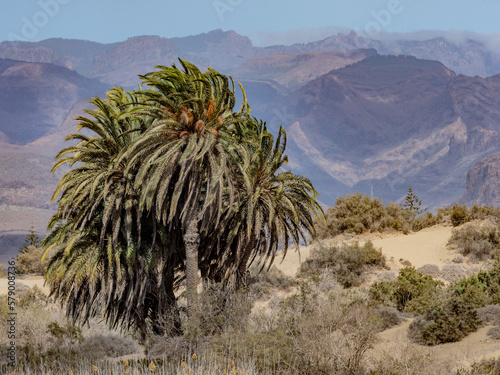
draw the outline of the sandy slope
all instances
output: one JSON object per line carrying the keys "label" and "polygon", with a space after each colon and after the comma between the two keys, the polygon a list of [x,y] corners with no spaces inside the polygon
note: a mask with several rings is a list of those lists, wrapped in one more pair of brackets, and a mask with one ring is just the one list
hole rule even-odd
{"label": "sandy slope", "polygon": [[[398,260],[403,259],[409,261],[412,265],[418,268],[426,264],[435,264],[441,267],[445,264],[452,263],[452,259],[455,252],[447,249],[446,245],[452,231],[452,227],[446,227],[438,225],[418,232],[406,235],[399,233],[372,233],[348,239],[342,235],[326,242],[350,242],[358,240],[361,242],[371,240],[376,247],[381,249],[386,258],[391,270],[399,270],[405,266]],[[309,256],[312,246],[300,247],[300,253],[292,250],[287,253],[286,258],[282,261],[281,257],[277,258],[276,266],[287,275],[294,276],[300,264],[299,257],[302,261]]]}

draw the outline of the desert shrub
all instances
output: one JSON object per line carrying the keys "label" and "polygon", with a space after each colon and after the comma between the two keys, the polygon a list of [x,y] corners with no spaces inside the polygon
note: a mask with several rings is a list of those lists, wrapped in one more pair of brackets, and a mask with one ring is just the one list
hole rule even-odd
{"label": "desert shrub", "polygon": [[469,213],[469,212],[466,206],[460,205],[453,205],[451,209],[450,215],[450,219],[453,226],[456,227],[468,221]]}
{"label": "desert shrub", "polygon": [[36,247],[29,244],[26,251],[18,255],[16,264],[17,270],[21,274],[32,274],[43,275],[48,263],[48,258],[42,264],[41,258],[44,251],[41,247]]}
{"label": "desert shrub", "polygon": [[335,206],[328,208],[325,222],[317,222],[317,232],[319,238],[327,238],[335,236],[342,233],[353,233],[360,234],[367,231],[379,231],[392,230],[409,231],[408,221],[404,217],[402,208],[393,202],[386,206],[382,204],[381,200],[364,195],[360,193],[337,198]]}
{"label": "desert shrub", "polygon": [[499,340],[500,338],[500,325],[493,327],[488,330],[487,335],[491,337],[492,339]]}
{"label": "desert shrub", "polygon": [[457,372],[457,375],[500,375],[500,358],[495,359],[486,359],[472,364],[469,369],[462,369]]}
{"label": "desert shrub", "polygon": [[452,298],[444,302],[437,305],[411,323],[409,329],[409,336],[414,342],[427,345],[436,345],[444,343],[459,341],[470,333],[476,331],[480,323],[476,309],[457,298]]}
{"label": "desert shrub", "polygon": [[369,266],[385,266],[385,258],[380,250],[376,249],[370,240],[361,246],[357,241],[353,244],[327,245],[320,243],[311,252],[311,256],[302,263],[298,273],[298,277],[307,277],[318,278],[326,269],[336,276],[338,282],[346,288],[360,285],[363,279],[363,274]]}
{"label": "desert shrub", "polygon": [[500,325],[500,305],[487,305],[485,306],[477,309],[478,316],[480,320],[483,325]]}
{"label": "desert shrub", "polygon": [[440,277],[445,280],[451,282],[453,282],[461,279],[467,276],[467,271],[462,264],[445,264],[442,268],[441,270]]}
{"label": "desert shrub", "polygon": [[447,375],[454,374],[454,363],[447,363],[428,347],[424,347],[405,340],[396,339],[390,343],[389,348],[377,352],[374,356],[370,368],[369,375],[420,375],[424,374],[441,375]]}
{"label": "desert shrub", "polygon": [[466,224],[460,228],[454,229],[450,238],[448,244],[456,247],[462,255],[471,257],[479,260],[487,258],[498,257],[500,250],[500,231],[499,226],[489,222],[484,223],[476,222],[472,222]]}
{"label": "desert shrub", "polygon": [[430,212],[428,212],[424,214],[426,215],[418,216],[414,221],[412,230],[416,231],[433,226],[439,223],[439,219],[438,216]]}
{"label": "desert shrub", "polygon": [[49,302],[49,297],[48,299],[47,295],[36,285],[22,293],[18,293],[17,306],[25,309],[33,306],[38,307],[46,306]]}
{"label": "desert shrub", "polygon": [[497,262],[494,267],[487,271],[482,271],[463,279],[459,280],[453,287],[452,293],[459,298],[465,303],[477,308],[492,304],[500,304],[500,263]]}
{"label": "desert shrub", "polygon": [[395,308],[388,306],[380,305],[375,308],[373,312],[376,318],[378,319],[381,330],[385,330],[391,328],[400,324],[405,321],[408,316],[402,313]]}
{"label": "desert shrub", "polygon": [[199,294],[195,314],[183,323],[186,339],[192,340],[194,346],[198,340],[203,340],[205,336],[210,336],[224,332],[231,328],[235,330],[240,329],[246,325],[253,303],[245,291],[235,291],[229,288],[225,288],[221,285],[216,283],[209,283],[204,286],[203,292]]}
{"label": "desert shrub", "polygon": [[5,266],[0,261],[0,277],[5,277],[7,275]]}
{"label": "desert shrub", "polygon": [[81,357],[89,359],[100,359],[105,356],[114,358],[126,355],[138,353],[138,347],[136,342],[132,339],[128,337],[124,337],[117,334],[108,334],[106,335],[97,335],[85,339],[75,350]]}
{"label": "desert shrub", "polygon": [[295,285],[294,279],[286,275],[280,270],[274,266],[267,270],[265,269],[261,271],[259,266],[255,265],[250,267],[248,276],[247,277],[247,285],[251,294],[258,298],[266,298],[270,296],[274,290],[288,291],[292,287]]}
{"label": "desert shrub", "polygon": [[426,264],[421,267],[418,268],[417,271],[425,275],[428,275],[432,277],[439,277],[441,273],[440,267],[434,264]]}
{"label": "desert shrub", "polygon": [[395,307],[400,311],[415,314],[419,314],[425,311],[438,299],[444,285],[441,281],[435,280],[430,276],[417,272],[414,267],[407,267],[400,270],[398,277],[395,281],[388,281],[376,282],[370,287],[369,292],[372,299],[391,306]]}

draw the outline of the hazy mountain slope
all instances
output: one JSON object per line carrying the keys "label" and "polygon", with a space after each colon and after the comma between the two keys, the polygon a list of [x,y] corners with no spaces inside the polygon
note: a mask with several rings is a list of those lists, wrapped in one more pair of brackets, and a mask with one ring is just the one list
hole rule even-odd
{"label": "hazy mountain slope", "polygon": [[287,88],[298,86],[308,82],[332,70],[341,68],[359,61],[376,54],[376,50],[372,49],[363,50],[359,50],[343,51],[298,53],[294,54],[271,55],[253,58],[249,59],[235,70],[231,72],[237,79],[272,80]]}
{"label": "hazy mountain slope", "polygon": [[86,79],[75,72],[62,67],[50,64],[33,63],[4,59],[0,59],[0,85],[2,89],[0,93],[0,131],[10,143],[23,144],[33,141],[57,129],[63,121],[67,113],[78,100],[89,97],[108,88],[98,81]]}
{"label": "hazy mountain slope", "polygon": [[464,195],[460,198],[459,203],[471,206],[472,205],[481,205],[488,204],[500,207],[500,153],[495,153],[477,162],[467,173],[466,187]]}
{"label": "hazy mountain slope", "polygon": [[[294,91],[283,103],[296,121],[288,130],[301,152],[301,163],[312,165],[349,187],[351,191],[362,191],[369,194],[373,186],[375,196],[390,200],[399,199],[411,185],[430,206],[450,203],[463,193],[466,172],[473,163],[489,154],[500,150],[500,92],[498,75],[487,79],[459,76],[438,62],[417,59],[413,57],[374,56],[348,67],[331,72]],[[329,185],[319,185],[320,192],[328,190]]]}

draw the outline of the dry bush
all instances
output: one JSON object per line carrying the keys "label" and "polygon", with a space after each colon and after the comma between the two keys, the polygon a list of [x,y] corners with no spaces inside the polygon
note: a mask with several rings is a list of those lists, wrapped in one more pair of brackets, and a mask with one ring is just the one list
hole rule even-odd
{"label": "dry bush", "polygon": [[488,305],[477,309],[477,313],[482,325],[500,325],[500,305]]}
{"label": "dry bush", "polygon": [[192,317],[182,316],[184,332],[185,338],[192,341],[192,345],[196,345],[199,340],[203,341],[205,337],[223,333],[229,330],[240,330],[246,327],[253,304],[253,302],[246,292],[242,291],[235,291],[229,288],[225,288],[219,284],[215,283],[209,283],[204,285],[204,291],[198,295],[195,314]]}
{"label": "dry bush", "polygon": [[397,310],[396,308],[388,306],[379,305],[375,308],[373,312],[375,317],[378,318],[380,327],[381,330],[385,330],[391,328],[400,324],[406,320],[410,316]]}
{"label": "dry bush", "polygon": [[280,270],[274,266],[267,270],[261,270],[259,266],[255,265],[250,267],[248,276],[247,277],[247,286],[249,289],[250,293],[258,299],[262,299],[269,298],[275,290],[288,291],[295,285],[294,279],[286,275]]}
{"label": "dry bush", "polygon": [[387,282],[396,280],[398,276],[398,273],[395,271],[389,270],[381,272],[377,275],[376,282],[380,282],[385,281]]}
{"label": "dry bush", "polygon": [[16,265],[18,272],[22,274],[30,274],[43,275],[48,263],[48,258],[42,264],[41,259],[44,251],[41,247],[37,247],[30,245],[27,247],[27,251],[18,255]]}
{"label": "dry bush", "polygon": [[496,375],[500,374],[500,358],[495,359],[491,359],[483,360],[477,363],[471,365],[470,369],[466,370],[460,370],[456,375]]}
{"label": "dry bush", "polygon": [[118,357],[131,354],[135,354],[139,352],[139,348],[136,342],[131,337],[124,337],[117,334],[108,334],[106,335],[98,335],[87,338],[77,347],[74,349],[80,357],[91,359],[93,358],[98,359],[105,357]]}
{"label": "dry bush", "polygon": [[450,238],[447,244],[457,248],[460,253],[465,256],[469,256],[473,260],[480,260],[498,257],[500,250],[500,230],[498,224],[494,224],[490,221],[485,222],[474,222],[468,223],[459,228],[454,229]]}
{"label": "dry bush", "polygon": [[440,277],[445,280],[451,282],[457,281],[467,276],[467,271],[464,267],[463,265],[457,264],[447,264],[443,266],[441,270]]}
{"label": "dry bush", "polygon": [[453,364],[444,362],[442,358],[438,358],[436,354],[428,348],[417,345],[398,338],[396,341],[390,343],[390,347],[372,356],[373,358],[370,364],[369,375],[419,375],[423,374],[442,375],[449,375],[454,373],[453,368]]}
{"label": "dry bush", "polygon": [[301,264],[298,274],[299,277],[310,277],[317,280],[327,271],[336,277],[338,282],[346,288],[358,286],[362,283],[364,272],[371,266],[385,267],[385,258],[380,250],[375,248],[369,240],[363,245],[359,245],[358,241],[353,244],[327,245],[320,243],[311,252],[311,256]]}
{"label": "dry bush", "polygon": [[439,277],[441,273],[440,267],[434,264],[426,264],[421,267],[417,269],[417,271],[425,275],[428,275],[434,278]]}
{"label": "dry bush", "polygon": [[489,329],[487,333],[487,335],[493,339],[498,340],[500,339],[500,325],[494,327]]}

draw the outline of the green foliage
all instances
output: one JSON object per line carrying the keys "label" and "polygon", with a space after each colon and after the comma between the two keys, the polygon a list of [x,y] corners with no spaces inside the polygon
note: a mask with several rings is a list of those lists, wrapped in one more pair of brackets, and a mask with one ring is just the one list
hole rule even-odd
{"label": "green foliage", "polygon": [[311,255],[301,265],[298,274],[299,277],[307,277],[318,278],[325,272],[332,273],[343,287],[347,288],[361,285],[363,274],[369,266],[376,266],[385,267],[385,258],[380,250],[375,248],[372,242],[369,241],[361,245],[357,242],[352,244],[328,245],[321,243],[311,251]]}
{"label": "green foliage", "polygon": [[458,226],[468,221],[469,212],[468,211],[467,207],[462,205],[455,205],[451,208],[451,212],[450,216],[451,222],[454,227]]}
{"label": "green foliage", "polygon": [[34,229],[34,228],[33,224],[32,224],[29,232],[25,239],[23,246],[18,249],[18,251],[22,254],[28,252],[30,249],[30,247],[37,247],[39,246],[41,242],[40,238],[38,234]]}
{"label": "green foliage", "polygon": [[444,284],[440,281],[434,280],[431,276],[420,273],[413,267],[407,267],[400,270],[397,280],[377,282],[370,287],[369,292],[371,298],[384,304],[396,307],[399,311],[416,314],[420,314],[424,312],[438,299]]}
{"label": "green foliage", "polygon": [[498,261],[494,267],[487,271],[481,271],[469,277],[459,280],[453,287],[452,294],[464,302],[476,308],[482,307],[488,305],[500,304],[500,264]]}
{"label": "green foliage", "polygon": [[444,343],[459,341],[470,333],[476,331],[480,323],[475,309],[458,298],[452,298],[443,303],[437,305],[427,312],[421,317],[412,322],[409,328],[409,335],[414,342],[429,345],[436,345]]}
{"label": "green foliage", "polygon": [[498,258],[500,254],[500,225],[489,221],[487,222],[475,222],[467,223],[461,227],[454,229],[450,238],[448,244],[456,247],[462,255],[471,257],[480,260],[492,258]]}
{"label": "green foliage", "polygon": [[411,229],[414,229],[415,224],[417,217],[427,210],[427,208],[423,209],[421,207],[422,202],[419,198],[413,191],[411,187],[410,187],[404,201],[402,205],[404,212],[405,216],[408,220],[410,224]]}
{"label": "green foliage", "polygon": [[404,208],[397,204],[392,202],[384,206],[380,200],[358,193],[337,198],[335,206],[328,208],[326,215],[326,221],[316,223],[316,230],[319,238],[329,238],[342,233],[351,233],[360,234],[369,231],[388,231],[392,230],[401,231],[406,234],[410,229],[419,230],[439,223],[439,218],[431,213],[421,216],[417,216],[426,211],[420,209],[418,197],[416,197],[412,191],[412,195],[406,204],[409,206]]}

